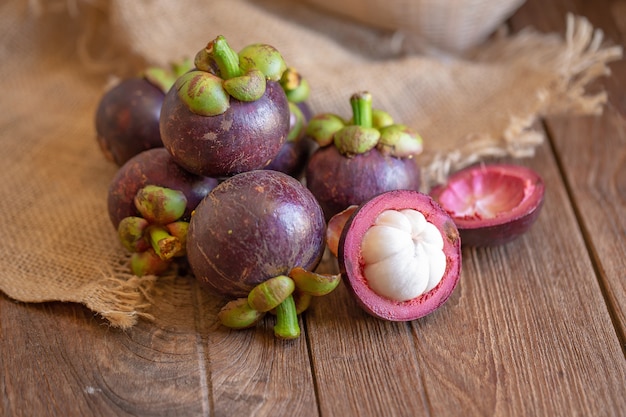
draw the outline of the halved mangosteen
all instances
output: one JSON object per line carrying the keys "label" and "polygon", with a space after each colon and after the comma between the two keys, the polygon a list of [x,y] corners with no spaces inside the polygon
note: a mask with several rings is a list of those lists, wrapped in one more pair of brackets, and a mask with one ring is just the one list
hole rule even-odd
{"label": "halved mangosteen", "polygon": [[545,186],[539,174],[527,167],[508,164],[479,164],[461,170],[451,175],[446,184],[433,188],[430,194],[451,216],[458,228],[464,245],[471,246],[492,246],[508,243],[527,231],[536,220],[543,205]]}
{"label": "halved mangosteen", "polygon": [[408,321],[420,318],[434,311],[448,299],[458,282],[461,271],[461,243],[457,228],[448,214],[428,195],[412,190],[395,190],[380,194],[356,208],[343,227],[338,248],[338,262],[344,281],[364,310],[374,316],[385,320],[396,321]]}

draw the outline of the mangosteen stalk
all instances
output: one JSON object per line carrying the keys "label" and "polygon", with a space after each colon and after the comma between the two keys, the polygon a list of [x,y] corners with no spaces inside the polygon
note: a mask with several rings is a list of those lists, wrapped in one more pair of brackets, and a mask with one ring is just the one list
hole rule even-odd
{"label": "mangosteen stalk", "polygon": [[351,95],[350,102],[353,113],[354,125],[366,128],[370,128],[373,126],[372,103],[372,95],[368,92],[361,92]]}
{"label": "mangosteen stalk", "polygon": [[229,45],[224,37],[220,35],[216,37],[213,41],[211,41],[207,47],[209,54],[212,54],[219,69],[219,74],[222,79],[226,80],[244,75],[239,63],[239,56]]}
{"label": "mangosteen stalk", "polygon": [[151,245],[157,255],[164,260],[168,260],[175,256],[182,248],[180,240],[169,233],[168,230],[163,227],[153,225],[148,227],[147,231]]}
{"label": "mangosteen stalk", "polygon": [[298,318],[294,299],[292,295],[289,295],[283,302],[276,307],[276,322],[274,329],[275,336],[281,339],[294,339],[299,337],[300,333],[300,328],[298,322]]}

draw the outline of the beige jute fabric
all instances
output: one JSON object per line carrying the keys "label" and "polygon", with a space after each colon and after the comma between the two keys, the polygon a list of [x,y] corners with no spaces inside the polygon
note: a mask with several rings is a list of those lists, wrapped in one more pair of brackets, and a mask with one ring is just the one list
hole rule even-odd
{"label": "beige jute fabric", "polygon": [[510,37],[503,32],[462,55],[426,55],[406,27],[375,27],[332,13],[308,3],[277,0],[249,2],[241,0],[138,0],[132,1],[62,0],[5,0],[0,6],[0,92],[0,130],[2,137],[0,256],[0,290],[13,299],[25,302],[61,301],[82,303],[116,327],[129,328],[159,300],[159,279],[152,277],[139,278],[128,275],[125,255],[105,212],[107,188],[116,168],[102,157],[95,141],[94,114],[100,96],[112,79],[133,75],[147,64],[165,65],[174,60],[189,57],[220,33],[237,49],[254,42],[271,43],[308,78],[312,87],[310,102],[316,112],[328,111],[349,115],[349,95],[365,89],[373,94],[375,107],[387,109],[396,119],[414,127],[424,136],[426,151],[420,160],[424,173],[424,188],[445,179],[450,171],[492,156],[528,157],[543,139],[532,127],[537,118],[554,113],[599,113],[607,98],[603,92],[587,95],[585,85],[608,72],[606,63],[621,58],[621,49],[603,44],[602,34],[595,32],[584,18],[568,17],[566,34],[544,35],[529,29]]}

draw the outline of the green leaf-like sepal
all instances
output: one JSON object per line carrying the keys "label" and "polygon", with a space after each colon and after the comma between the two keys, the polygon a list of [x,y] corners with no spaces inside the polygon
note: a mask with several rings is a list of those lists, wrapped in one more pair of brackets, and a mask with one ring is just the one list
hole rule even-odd
{"label": "green leaf-like sepal", "polygon": [[265,75],[268,80],[277,81],[281,79],[283,73],[287,68],[285,61],[279,51],[271,45],[258,43],[249,45],[242,49],[239,53],[239,64],[241,69],[246,72],[253,68],[259,69]]}
{"label": "green leaf-like sepal", "polygon": [[334,134],[334,143],[340,153],[348,157],[368,152],[376,146],[380,137],[380,132],[374,128],[368,128],[355,125],[345,127]]}
{"label": "green leaf-like sepal", "polygon": [[266,79],[264,74],[258,69],[251,69],[244,75],[225,80],[223,84],[224,89],[234,98],[240,101],[249,102],[256,101],[262,97],[266,90]]}
{"label": "green leaf-like sepal", "polygon": [[423,141],[420,135],[405,125],[395,124],[380,129],[381,135],[377,148],[381,153],[399,158],[407,158],[421,153],[423,149]]}
{"label": "green leaf-like sepal", "polygon": [[177,90],[178,96],[187,106],[193,113],[204,116],[214,116],[222,114],[230,107],[230,97],[224,88],[222,79],[210,73],[202,71],[191,71],[178,78],[174,86]]}

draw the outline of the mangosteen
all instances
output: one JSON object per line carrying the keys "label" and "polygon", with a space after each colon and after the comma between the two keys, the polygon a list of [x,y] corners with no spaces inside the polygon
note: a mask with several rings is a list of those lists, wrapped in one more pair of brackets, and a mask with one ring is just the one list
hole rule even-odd
{"label": "mangosteen", "polygon": [[263,168],[275,157],[286,139],[289,129],[290,114],[288,101],[279,81],[286,68],[283,58],[275,48],[265,44],[253,44],[246,47],[237,54],[228,44],[223,36],[219,36],[196,54],[195,63],[196,68],[177,79],[173,88],[167,93],[163,104],[160,121],[160,131],[163,143],[177,163],[192,173],[212,177],[226,177],[242,172]]}
{"label": "mangosteen", "polygon": [[139,190],[148,185],[153,185],[180,191],[185,197],[187,203],[180,219],[189,220],[192,211],[198,204],[218,183],[216,179],[193,174],[185,170],[176,163],[168,151],[162,147],[147,150],[137,154],[120,167],[111,182],[108,191],[108,198],[107,202],[109,216],[114,227],[118,228],[120,222],[125,218],[131,216],[141,216],[135,205],[135,198]]}
{"label": "mangosteen", "polygon": [[144,150],[163,146],[159,129],[159,121],[162,104],[166,93],[173,84],[176,78],[191,68],[191,64],[189,60],[174,64],[168,69],[157,67],[151,67],[138,76],[124,79],[118,82],[104,93],[99,102],[95,116],[95,122],[98,144],[105,157],[119,166],[123,165],[127,160]]}
{"label": "mangosteen", "polygon": [[212,291],[231,297],[240,297],[248,294],[254,286],[272,277],[287,274],[296,266],[312,271],[320,261],[324,248],[326,224],[320,207],[311,192],[294,178],[281,172],[266,170],[255,170],[235,175],[225,180],[212,190],[196,208],[190,222],[187,246],[189,263],[196,278]]}
{"label": "mangosteen", "polygon": [[458,282],[461,271],[461,241],[457,228],[448,214],[428,195],[413,190],[394,190],[380,194],[355,208],[342,230],[338,248],[338,261],[342,277],[362,308],[373,316],[389,321],[408,321],[420,318],[434,311],[448,299]]}
{"label": "mangosteen", "polygon": [[320,148],[313,153],[307,165],[305,172],[306,183],[323,208],[326,220],[351,205],[358,205],[383,192],[397,189],[420,190],[420,168],[413,157],[422,151],[422,138],[408,126],[394,123],[390,115],[382,110],[372,110],[372,96],[365,91],[353,95],[350,100],[353,111],[353,119],[347,122],[338,115],[326,113],[314,116],[307,126],[306,133],[317,141]]}
{"label": "mangosteen", "polygon": [[434,187],[429,193],[451,216],[458,228],[464,245],[471,246],[490,246],[508,243],[529,230],[538,217],[543,204],[545,185],[539,174],[529,168],[517,165],[505,164],[479,164],[458,171],[452,174],[445,184]]}
{"label": "mangosteen", "polygon": [[282,172],[267,170],[254,170],[232,176],[215,187],[197,207],[191,219],[187,236],[187,260],[196,279],[212,292],[235,299],[224,306],[218,316],[222,324],[232,328],[246,328],[255,324],[266,312],[274,311],[278,320],[274,329],[276,336],[288,339],[297,337],[300,333],[297,315],[305,309],[311,297],[327,294],[337,286],[340,280],[340,275],[321,275],[314,272],[323,255],[326,225],[321,208],[309,190],[294,178]]}

